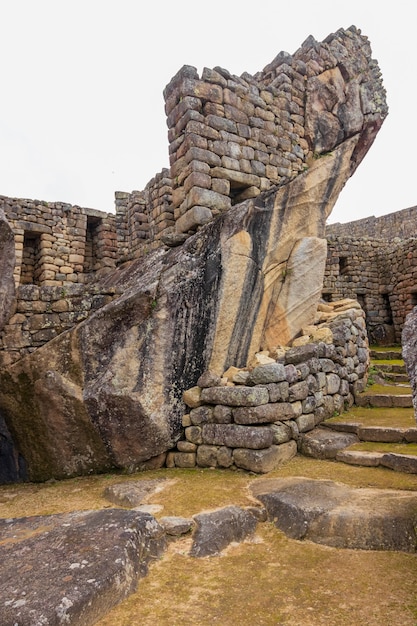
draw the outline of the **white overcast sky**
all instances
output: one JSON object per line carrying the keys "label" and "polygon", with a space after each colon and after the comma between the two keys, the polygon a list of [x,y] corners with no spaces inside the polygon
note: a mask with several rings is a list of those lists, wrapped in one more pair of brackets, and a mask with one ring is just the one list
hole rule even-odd
{"label": "white overcast sky", "polygon": [[114,211],[114,192],[141,189],[161,168],[169,166],[166,118],[162,93],[165,86],[183,64],[194,65],[200,73],[204,67],[222,66],[234,74],[255,73],[266,65],[282,50],[293,54],[310,33],[320,42],[330,33],[354,24],[369,38],[373,52],[381,67],[390,112],[370,151],[341,194],[329,222],[346,221],[400,210],[417,204],[415,151],[417,146],[415,115],[417,100],[416,62],[417,58],[415,0],[345,0],[245,1],[209,0],[203,2],[184,0],[149,2],[141,0],[0,0],[0,64],[1,69],[0,138],[0,195],[64,202],[107,211]]}

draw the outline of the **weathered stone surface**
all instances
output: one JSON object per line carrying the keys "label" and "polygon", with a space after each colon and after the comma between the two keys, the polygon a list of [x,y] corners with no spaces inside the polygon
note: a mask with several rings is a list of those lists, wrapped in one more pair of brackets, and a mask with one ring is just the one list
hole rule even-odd
{"label": "weathered stone surface", "polygon": [[417,474],[417,456],[413,455],[401,454],[388,453],[383,455],[380,464],[384,466],[394,470],[403,472]]}
{"label": "weathered stone surface", "polygon": [[[274,167],[279,185],[232,207],[228,192],[242,185],[266,189],[265,165],[258,161],[259,176],[233,170],[239,159],[224,154],[225,160],[196,142],[175,162],[171,177],[191,175],[191,164],[201,163],[196,171],[219,178],[217,190],[205,188],[201,176],[188,179],[185,207],[192,211],[177,217],[176,232],[199,228],[182,246],[160,249],[113,270],[115,259],[109,257],[100,287],[114,289],[118,296],[76,326],[0,373],[0,410],[27,465],[29,480],[42,480],[116,468],[136,469],[174,447],[181,434],[181,417],[184,411],[183,392],[195,385],[200,375],[209,369],[219,376],[231,366],[246,368],[257,353],[276,349],[312,320],[320,294],[325,254],[324,226],[342,188],[370,146],[387,113],[383,87],[367,53],[360,57],[361,81],[366,80],[366,92],[358,99],[350,86],[357,70],[355,62],[347,64],[352,74],[344,85],[336,68],[323,72],[318,85],[313,79],[307,89],[309,142],[321,153],[331,145],[331,152],[306,162],[306,147],[297,146],[297,169]],[[210,93],[220,107],[221,91],[180,73],[167,91],[167,115],[185,117],[186,110],[177,97],[191,98],[191,116],[201,132],[203,121],[196,93]],[[213,123],[212,131],[230,132],[237,122],[213,114],[204,121]],[[335,64],[341,55],[337,37],[331,42]],[[354,29],[339,37],[357,41],[358,33]],[[70,266],[61,265],[61,276],[73,270]],[[206,225],[202,223],[218,212],[218,217]],[[326,95],[326,80],[335,99]],[[173,220],[167,219],[167,228],[173,228]],[[241,147],[232,148],[237,157]],[[229,404],[224,398],[216,404]]]}
{"label": "weathered stone surface", "polygon": [[299,447],[301,453],[305,455],[320,459],[334,459],[339,451],[355,443],[359,442],[359,438],[354,434],[336,432],[326,428],[317,428],[300,436]]}
{"label": "weathered stone surface", "polygon": [[254,407],[241,407],[233,410],[233,415],[235,423],[240,424],[246,424],[273,423],[282,420],[296,418],[296,413],[294,409],[294,405],[290,403],[283,403],[275,403]]}
{"label": "weathered stone surface", "polygon": [[8,520],[0,520],[0,556],[2,564],[2,575],[0,583],[0,624],[67,624],[82,626],[92,625],[107,613],[113,606],[136,590],[139,578],[146,575],[149,560],[159,557],[165,548],[166,542],[163,530],[150,514],[113,509],[98,511],[89,511],[58,515]]}
{"label": "weathered stone surface", "polygon": [[202,438],[204,443],[212,445],[226,446],[232,448],[238,448],[243,447],[253,449],[260,449],[269,447],[272,443],[273,439],[273,432],[267,427],[245,426],[234,424],[207,424],[202,427]]}
{"label": "weathered stone surface", "polygon": [[412,400],[416,418],[417,421],[417,307],[416,307],[407,315],[402,334],[402,355],[406,366],[412,389],[413,400]]}
{"label": "weathered stone surface", "polygon": [[13,274],[15,263],[15,245],[13,233],[11,228],[5,217],[4,211],[0,207],[0,332],[11,315],[15,301],[15,284]]}
{"label": "weathered stone surface", "polygon": [[250,536],[255,532],[258,521],[258,516],[250,509],[242,509],[235,506],[234,505],[208,513],[204,513],[197,515],[193,518],[197,525],[194,535],[192,547],[189,554],[194,557],[201,557],[212,556],[218,554],[228,546],[231,542],[240,542]]}
{"label": "weathered stone surface", "polygon": [[278,445],[272,445],[271,447],[261,450],[252,450],[245,448],[238,448],[233,451],[233,460],[238,467],[257,473],[267,473],[275,469],[284,462],[288,461],[296,455],[297,451],[297,446],[296,441],[292,440]]}
{"label": "weathered stone surface", "polygon": [[313,323],[315,314],[314,309],[321,294],[327,251],[327,245],[325,240],[313,237],[305,237],[295,243],[287,262],[282,285],[274,312],[274,317],[269,319],[269,323],[265,331],[265,341],[269,347],[279,344],[285,345],[294,339],[304,325]]}
{"label": "weathered stone surface", "polygon": [[241,386],[234,387],[212,387],[207,389],[203,389],[201,396],[202,401],[211,404],[234,406],[256,406],[268,403],[269,399],[269,395],[267,389],[258,387],[256,388]]}
{"label": "weathered stone surface", "polygon": [[269,519],[273,520],[276,526],[290,537],[296,539],[305,539],[339,548],[354,548],[372,550],[397,550],[415,553],[417,542],[416,528],[417,518],[417,495],[413,492],[377,489],[354,489],[342,484],[327,480],[317,480],[296,477],[292,478],[261,480],[252,484],[252,492],[264,505],[267,510]]}
{"label": "weathered stone surface", "polygon": [[104,497],[111,502],[119,506],[133,508],[139,506],[144,500],[148,496],[158,492],[167,487],[171,482],[164,479],[153,479],[147,480],[129,481],[107,487],[104,492]]}
{"label": "weathered stone surface", "polygon": [[254,385],[280,382],[286,379],[285,369],[283,365],[278,363],[270,363],[268,364],[260,365],[254,368],[250,373],[247,382],[248,385]]}
{"label": "weathered stone surface", "polygon": [[26,469],[26,465],[24,460],[17,449],[5,422],[0,413],[0,484],[17,482],[26,480],[27,476]]}
{"label": "weathered stone surface", "polygon": [[159,523],[167,535],[171,536],[176,537],[183,535],[187,533],[192,529],[194,525],[194,521],[191,519],[181,517],[171,516],[167,516],[159,519]]}

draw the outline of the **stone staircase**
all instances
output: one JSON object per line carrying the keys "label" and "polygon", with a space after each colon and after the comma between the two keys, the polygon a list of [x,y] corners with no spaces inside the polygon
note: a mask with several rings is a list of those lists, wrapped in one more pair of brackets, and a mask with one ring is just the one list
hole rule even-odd
{"label": "stone staircase", "polygon": [[356,403],[347,413],[325,420],[317,430],[305,434],[301,442],[301,452],[317,458],[331,458],[348,464],[369,467],[385,467],[399,472],[417,473],[417,424],[412,403],[412,394],[400,348],[392,348],[386,349],[378,348],[371,350],[371,367],[368,387],[361,393],[356,396]]}

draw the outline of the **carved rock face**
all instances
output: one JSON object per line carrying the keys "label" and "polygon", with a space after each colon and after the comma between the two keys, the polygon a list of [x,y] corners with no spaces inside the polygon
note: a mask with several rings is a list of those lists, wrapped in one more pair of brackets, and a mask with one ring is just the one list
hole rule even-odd
{"label": "carved rock face", "polygon": [[100,471],[113,467],[135,469],[173,447],[181,432],[182,392],[195,385],[202,372],[210,369],[220,376],[230,365],[245,366],[255,352],[288,341],[313,319],[320,294],[326,251],[322,236],[325,220],[349,173],[350,158],[357,142],[350,140],[328,157],[316,161],[311,168],[284,188],[238,205],[188,239],[182,247],[157,251],[106,278],[106,282],[122,288],[123,294],[72,330],[62,334],[0,375],[0,407],[27,463],[29,479],[36,480]]}
{"label": "carved rock face", "polygon": [[15,246],[13,233],[5,217],[3,210],[0,209],[0,331],[10,317],[15,301],[15,287],[13,273],[15,262]]}
{"label": "carved rock face", "polygon": [[[297,160],[297,169],[286,168],[284,177],[274,179],[278,185],[260,193],[271,181],[255,176],[260,188],[245,195],[245,201],[230,208],[231,199],[220,205],[219,192],[192,184],[191,165],[204,160],[218,186],[225,174],[220,155],[208,163],[208,150],[194,147],[174,164],[191,176],[188,207],[174,239],[195,227],[200,229],[178,248],[160,249],[103,278],[103,286],[114,286],[123,294],[79,324],[0,373],[0,409],[27,465],[29,478],[36,481],[101,471],[112,467],[132,469],[163,463],[163,455],[181,437],[182,392],[193,387],[202,373],[209,370],[219,377],[229,366],[244,367],[258,351],[274,349],[292,340],[302,328],[313,321],[322,286],[326,253],[324,225],[345,183],[370,146],[387,112],[380,77],[361,40],[357,50],[357,29],[341,35],[353,44],[352,55],[343,56],[334,37],[324,47],[312,42],[293,59],[291,73],[305,97],[291,104],[287,101],[288,83],[280,90],[283,58],[278,58],[264,72],[260,87],[270,102],[274,92],[281,93],[283,122],[305,102],[303,116],[293,113],[304,148],[291,153],[291,141],[280,141],[281,158]],[[194,99],[181,90],[174,79],[166,102],[178,97],[177,112],[186,118],[183,107],[200,99],[200,106],[221,89],[203,85],[181,72],[181,87],[199,90]],[[228,181],[241,187],[242,175],[229,158]],[[214,115],[228,137],[229,121]],[[189,144],[177,137],[180,155]],[[350,62],[357,51],[360,56],[359,66]],[[254,187],[255,181],[244,177],[245,187]],[[217,217],[208,223],[211,208]],[[275,118],[270,110],[264,120]],[[276,136],[270,145],[279,146]],[[181,204],[184,195],[176,193]]]}

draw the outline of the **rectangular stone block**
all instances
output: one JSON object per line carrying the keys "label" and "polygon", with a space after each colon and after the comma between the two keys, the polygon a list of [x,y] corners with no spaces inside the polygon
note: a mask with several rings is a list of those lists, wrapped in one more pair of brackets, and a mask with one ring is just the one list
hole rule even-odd
{"label": "rectangular stone block", "polygon": [[187,198],[187,204],[189,208],[197,205],[221,211],[228,210],[231,206],[231,202],[230,198],[211,190],[198,187],[194,187],[190,189]]}
{"label": "rectangular stone block", "polygon": [[[255,407],[241,407],[233,410],[233,415],[235,423],[240,424],[273,423],[286,418],[282,416],[290,413],[294,418],[291,407],[291,404],[287,403],[276,403],[272,404],[267,404]],[[281,408],[284,404],[289,406]]]}
{"label": "rectangular stone block", "polygon": [[267,427],[245,426],[230,424],[207,424],[202,427],[202,438],[204,444],[224,446],[231,448],[238,448],[261,449],[271,446],[273,441],[273,433],[271,429]]}
{"label": "rectangular stone block", "polygon": [[269,403],[269,395],[268,390],[264,387],[249,387],[241,385],[240,386],[230,387],[221,386],[203,389],[201,393],[201,401],[210,404],[223,405],[236,407],[243,406],[257,406]]}
{"label": "rectangular stone block", "polygon": [[297,446],[296,441],[292,440],[280,445],[275,445],[263,450],[235,449],[233,452],[233,460],[237,467],[258,473],[267,473],[275,469],[281,464],[288,461],[296,455],[297,451]]}

